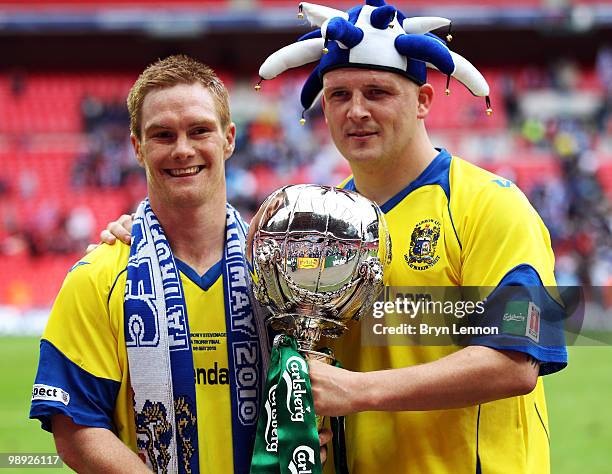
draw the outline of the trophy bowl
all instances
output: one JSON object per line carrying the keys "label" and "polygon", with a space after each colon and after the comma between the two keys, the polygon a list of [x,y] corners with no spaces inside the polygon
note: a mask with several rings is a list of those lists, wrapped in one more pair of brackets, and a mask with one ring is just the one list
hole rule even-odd
{"label": "trophy bowl", "polygon": [[349,321],[358,319],[370,309],[383,287],[383,268],[391,262],[391,244],[383,213],[375,203],[354,192],[328,186],[304,184],[287,186],[276,191],[267,198],[251,222],[247,244],[247,258],[252,269],[255,297],[271,310],[265,321],[275,330],[295,337],[300,351],[321,357],[330,357],[315,350],[316,344],[321,337],[338,337],[346,330]]}

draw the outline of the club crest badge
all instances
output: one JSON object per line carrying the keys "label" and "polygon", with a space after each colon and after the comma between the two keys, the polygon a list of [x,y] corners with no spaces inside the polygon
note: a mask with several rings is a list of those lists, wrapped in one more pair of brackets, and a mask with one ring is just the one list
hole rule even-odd
{"label": "club crest badge", "polygon": [[404,254],[405,261],[412,269],[419,270],[425,270],[431,267],[437,263],[440,257],[435,255],[437,245],[440,235],[441,224],[437,220],[431,219],[427,219],[418,223],[413,230],[411,237],[409,254]]}

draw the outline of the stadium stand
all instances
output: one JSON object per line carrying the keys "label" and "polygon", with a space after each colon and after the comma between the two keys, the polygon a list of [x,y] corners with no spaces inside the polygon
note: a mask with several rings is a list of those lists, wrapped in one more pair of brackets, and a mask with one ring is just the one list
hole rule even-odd
{"label": "stadium stand", "polygon": [[[73,44],[78,59],[54,58],[70,67],[28,65],[40,59],[39,52],[30,46],[10,52],[6,67],[0,70],[0,164],[0,304],[24,309],[49,306],[66,272],[108,221],[131,209],[146,192],[141,171],[135,165],[128,138],[128,122],[123,101],[140,65],[125,66],[131,56],[146,62],[173,51],[199,52],[199,38],[180,43],[160,37],[126,38],[126,53],[114,49],[99,57],[100,68],[84,67],[79,63],[93,44],[124,40],[113,33],[100,36],[84,36],[81,48],[71,37],[56,40],[58,45]],[[430,75],[438,96],[427,126],[436,142],[514,182],[527,193],[549,227],[558,259],[559,283],[609,284],[612,265],[610,221],[610,199],[612,195],[612,124],[610,111],[612,92],[612,51],[602,44],[578,61],[518,61],[505,67],[494,61],[482,68],[491,85],[495,112],[491,118],[484,115],[484,101],[476,100],[458,83],[452,83],[450,96],[444,96],[444,77]],[[297,124],[301,111],[295,94],[308,71],[299,69],[273,81],[266,81],[259,96],[251,89],[257,78],[249,64],[222,60],[220,75],[231,90],[233,115],[238,127],[237,149],[227,169],[229,197],[248,217],[268,193],[285,183],[300,182],[337,183],[349,173],[346,164],[331,144],[319,109],[309,113],[306,126]],[[148,8],[149,1],[38,0],[25,3],[0,0],[0,10],[8,13],[23,9],[44,15],[50,8],[75,9]],[[476,2],[482,6],[528,7],[544,16],[551,2],[532,0],[496,1]],[[195,8],[202,12],[208,6],[232,12],[231,2],[185,2],[178,0],[165,2],[165,7]],[[295,9],[295,2],[264,0],[244,4],[268,9]],[[229,33],[222,37],[232,52],[243,42]],[[155,53],[139,58],[144,43],[156,45]],[[445,0],[441,3],[469,7],[471,0]],[[259,31],[263,50],[268,47],[266,31]],[[411,1],[410,8],[425,8],[429,2]],[[480,32],[477,18],[466,36]],[[486,46],[478,35],[470,44]],[[38,37],[30,32],[23,37],[32,42]],[[564,4],[594,3],[578,0]],[[40,37],[54,43],[52,35]]]}

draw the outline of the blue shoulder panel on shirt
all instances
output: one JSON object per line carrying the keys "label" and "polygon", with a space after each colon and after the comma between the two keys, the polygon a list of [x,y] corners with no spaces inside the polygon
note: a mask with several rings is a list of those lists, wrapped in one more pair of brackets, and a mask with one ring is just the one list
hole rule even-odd
{"label": "blue shoulder panel on shirt", "polygon": [[92,427],[99,427],[113,430],[113,413],[116,399],[120,386],[119,382],[108,379],[96,377],[84,370],[69,359],[47,340],[42,340],[40,346],[40,359],[35,384],[60,389],[68,394],[69,400],[67,404],[61,401],[40,399],[32,400],[29,418],[41,420],[43,430],[51,431],[51,416],[58,414],[63,414],[71,418],[75,424]]}
{"label": "blue shoulder panel on shirt", "polygon": [[451,159],[451,155],[444,149],[440,149],[439,153],[436,157],[418,177],[405,188],[382,205],[381,210],[385,213],[387,213],[403,200],[406,196],[416,189],[428,185],[440,185],[444,191],[448,200],[450,201],[450,193],[449,174]]}
{"label": "blue shoulder panel on shirt", "polygon": [[[567,365],[567,353],[565,345],[564,324],[566,317],[565,309],[551,297],[536,270],[531,265],[521,264],[509,271],[502,279],[499,284],[486,300],[485,313],[480,324],[484,327],[498,327],[499,335],[478,336],[471,339],[470,345],[481,345],[502,350],[513,350],[529,354],[540,362],[540,376],[559,371]],[[529,331],[530,317],[529,304],[535,305],[533,329]]]}

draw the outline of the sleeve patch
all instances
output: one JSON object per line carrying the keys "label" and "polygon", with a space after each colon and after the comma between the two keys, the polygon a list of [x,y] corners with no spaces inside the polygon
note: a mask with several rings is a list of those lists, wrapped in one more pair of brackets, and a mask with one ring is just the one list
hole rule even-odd
{"label": "sleeve patch", "polygon": [[533,267],[523,263],[510,271],[487,298],[485,311],[481,322],[482,326],[499,327],[499,334],[476,336],[469,341],[473,345],[481,345],[502,350],[513,350],[529,354],[540,362],[540,375],[554,373],[567,365],[567,352],[565,346],[564,322],[567,316],[565,309],[553,298]]}
{"label": "sleeve patch", "polygon": [[37,400],[61,402],[67,407],[70,401],[70,397],[69,393],[58,387],[51,386],[42,384],[35,384],[33,387],[32,396],[31,400],[33,401]]}
{"label": "sleeve patch", "polygon": [[511,334],[519,336],[526,336],[535,342],[539,342],[540,330],[540,309],[537,305],[530,301],[511,301],[506,304],[502,320],[502,333]]}

